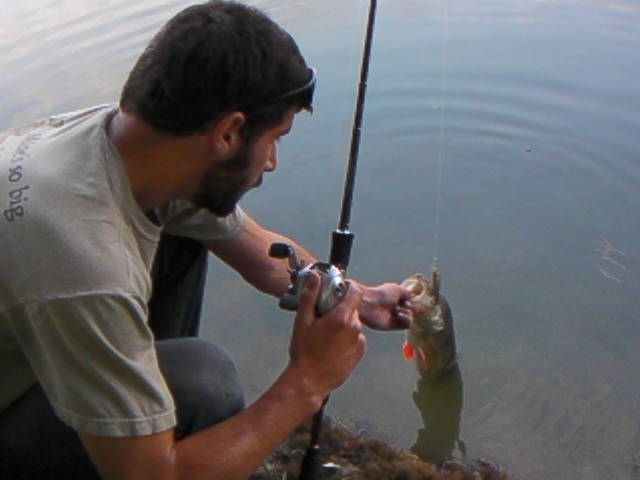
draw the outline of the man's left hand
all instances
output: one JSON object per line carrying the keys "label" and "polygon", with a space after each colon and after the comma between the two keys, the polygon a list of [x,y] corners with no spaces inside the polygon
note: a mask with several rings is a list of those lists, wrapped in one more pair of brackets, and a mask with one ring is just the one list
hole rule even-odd
{"label": "man's left hand", "polygon": [[394,283],[387,283],[374,287],[370,287],[361,285],[363,292],[363,300],[358,311],[361,321],[370,328],[378,330],[395,330],[410,328],[413,316],[413,312],[410,300],[411,296],[410,291]]}

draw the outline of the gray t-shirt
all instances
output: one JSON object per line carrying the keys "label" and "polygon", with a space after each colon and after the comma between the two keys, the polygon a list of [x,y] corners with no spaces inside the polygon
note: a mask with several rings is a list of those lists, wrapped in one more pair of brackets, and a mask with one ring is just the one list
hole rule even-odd
{"label": "gray t-shirt", "polygon": [[133,197],[121,159],[105,132],[105,123],[117,110],[112,106],[101,106],[45,120],[20,130],[0,134],[0,379],[0,410],[5,408],[35,383],[40,382],[59,417],[76,430],[105,436],[134,436],[159,432],[173,427],[176,421],[173,401],[158,367],[152,334],[147,324],[147,304],[151,291],[150,272],[161,230],[201,240],[205,244],[232,239],[244,228],[244,216],[240,209],[223,219],[183,201],[176,202],[159,209],[155,213],[162,226],[155,225],[139,209]]}

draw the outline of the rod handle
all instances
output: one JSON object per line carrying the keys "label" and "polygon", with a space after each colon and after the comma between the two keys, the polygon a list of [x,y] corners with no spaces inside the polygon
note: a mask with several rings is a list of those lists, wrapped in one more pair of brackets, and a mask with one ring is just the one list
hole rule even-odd
{"label": "rod handle", "polygon": [[334,230],[332,234],[330,257],[330,263],[345,272],[349,264],[352,247],[355,236],[352,232],[340,230]]}

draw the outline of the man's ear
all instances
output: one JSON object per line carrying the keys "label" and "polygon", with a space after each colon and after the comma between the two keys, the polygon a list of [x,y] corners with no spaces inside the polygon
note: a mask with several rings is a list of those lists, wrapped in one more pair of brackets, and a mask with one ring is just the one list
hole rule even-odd
{"label": "man's ear", "polygon": [[242,139],[240,133],[242,127],[246,121],[245,113],[238,111],[232,111],[224,114],[215,124],[211,129],[209,138],[212,150],[216,153],[218,158],[225,159],[233,155],[242,145]]}

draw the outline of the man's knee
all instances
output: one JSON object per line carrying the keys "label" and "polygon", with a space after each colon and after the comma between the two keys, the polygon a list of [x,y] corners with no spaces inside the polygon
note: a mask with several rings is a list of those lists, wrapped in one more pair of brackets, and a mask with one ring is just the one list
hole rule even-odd
{"label": "man's knee", "polygon": [[190,435],[237,414],[244,409],[244,396],[235,366],[230,356],[224,349],[212,342],[196,338],[179,339],[157,342],[158,357],[161,369],[174,398],[177,410],[178,422],[176,433],[178,438]]}

